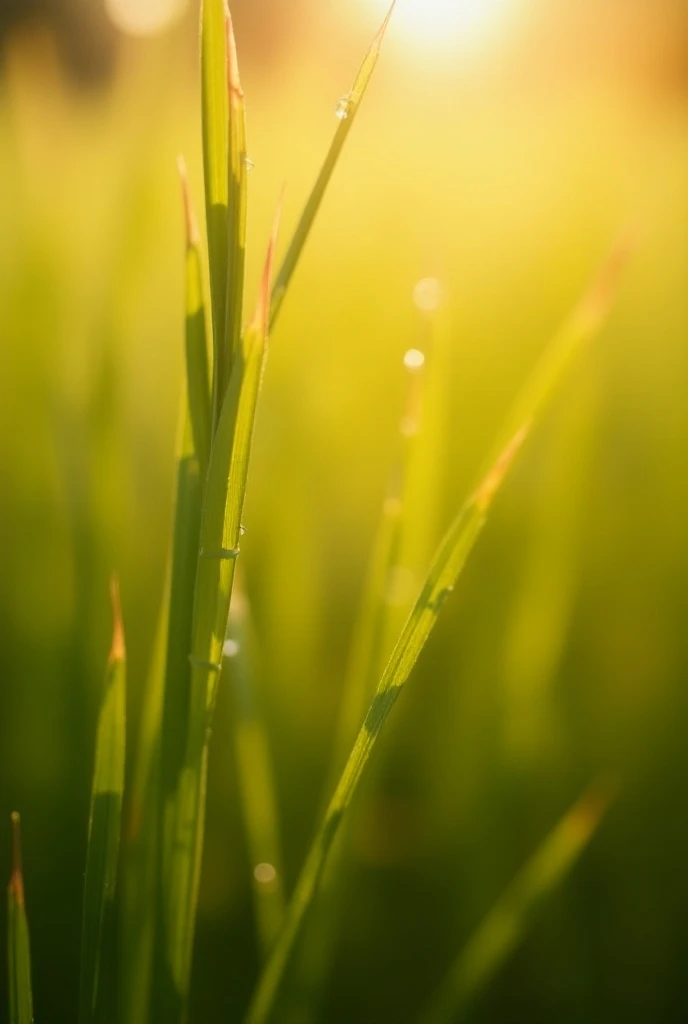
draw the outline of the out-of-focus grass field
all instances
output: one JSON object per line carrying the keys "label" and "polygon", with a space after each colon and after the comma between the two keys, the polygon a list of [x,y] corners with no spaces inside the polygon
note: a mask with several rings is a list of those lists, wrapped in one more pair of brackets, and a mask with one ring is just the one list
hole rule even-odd
{"label": "out-of-focus grass field", "polygon": [[[402,698],[346,832],[346,896],[331,979],[317,1020],[335,1024],[402,1024],[411,1020],[449,962],[520,866],[588,783],[605,772],[620,778],[622,793],[592,844],[471,1017],[477,1022],[680,1022],[688,1019],[688,196],[688,12],[683,4],[573,4],[538,0],[477,51],[416,45],[394,28],[271,342],[249,488],[242,566],[260,637],[261,669],[277,782],[288,882],[293,883],[317,821],[356,606],[393,456],[405,388],[402,354],[428,344],[429,322],[412,304],[413,284],[427,275],[442,279],[450,343],[441,447],[435,454],[443,488],[433,544],[465,495],[518,385],[624,225],[634,223],[639,243],[605,334],[577,365],[498,502],[492,521]],[[173,457],[182,355],[183,230],[174,157],[185,152],[199,211],[202,190],[195,13],[156,41],[123,41],[113,83],[92,94],[67,84],[49,37],[26,30],[9,38],[0,85],[0,867],[9,874],[9,812],[23,812],[27,899],[32,929],[37,1021],[69,1021],[76,1003],[81,898],[95,715],[109,639],[108,574],[119,568],[128,641],[132,739],[160,600],[171,519]],[[334,129],[334,101],[345,92],[376,20],[357,5],[332,2],[284,25],[284,42],[237,11],[251,157],[249,280],[255,283],[280,185],[286,180],[285,237],[294,222]],[[238,811],[229,704],[221,698],[212,740],[210,801],[191,1020],[200,1024],[232,1019],[254,980],[247,856]]]}

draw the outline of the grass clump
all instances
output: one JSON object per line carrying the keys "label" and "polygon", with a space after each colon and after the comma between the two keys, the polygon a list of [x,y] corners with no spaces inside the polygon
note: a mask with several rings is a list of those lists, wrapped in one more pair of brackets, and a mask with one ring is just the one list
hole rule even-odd
{"label": "grass clump", "polygon": [[[248,848],[252,862],[256,922],[263,967],[245,1018],[247,1024],[275,1021],[281,989],[334,846],[381,733],[488,518],[493,502],[574,357],[601,328],[615,293],[626,246],[620,246],[549,347],[518,398],[475,485],[438,548],[399,631],[387,604],[389,575],[400,560],[423,561],[411,548],[419,522],[406,522],[408,508],[437,504],[436,483],[411,473],[412,445],[404,442],[399,477],[386,502],[364,594],[333,762],[338,781],[290,899],[285,904],[278,818],[266,731],[257,690],[250,610],[236,583],[253,436],[269,338],[342,150],[373,74],[394,3],[363,62],[350,92],[338,105],[336,134],[279,269],[275,272],[279,211],[270,237],[252,317],[244,316],[247,203],[246,113],[231,16],[222,0],[204,0],[201,18],[202,125],[207,239],[207,266],[184,168],[180,161],[186,234],[185,379],[180,420],[174,518],[164,602],[145,697],[138,747],[132,762],[132,793],[120,850],[125,771],[125,650],[117,586],[113,584],[115,628],[97,734],[84,900],[80,1024],[97,1020],[104,997],[102,981],[115,979],[119,1017],[128,1024],[182,1024],[187,1019],[205,822],[209,745],[221,676],[229,680],[234,706],[234,747]],[[598,824],[589,801],[570,814],[494,913],[511,916],[508,941],[492,942],[493,913],[438,997],[438,1007],[457,1001],[492,975],[520,935],[531,903],[563,877]],[[13,1024],[32,1020],[27,926],[17,857],[10,890],[10,992]],[[109,939],[120,873],[122,881],[118,968],[114,968]],[[413,383],[407,423],[419,417],[417,385]],[[432,528],[425,522],[422,547],[432,546]],[[442,1019],[443,1010],[430,1009],[428,1020]],[[209,281],[210,305],[204,298],[204,280]]]}

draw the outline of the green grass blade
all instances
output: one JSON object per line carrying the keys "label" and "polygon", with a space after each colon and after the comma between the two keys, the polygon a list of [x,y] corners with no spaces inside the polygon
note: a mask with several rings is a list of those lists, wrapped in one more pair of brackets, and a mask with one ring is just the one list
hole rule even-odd
{"label": "green grass blade", "polygon": [[189,409],[193,438],[194,449],[199,463],[201,479],[205,479],[209,462],[212,424],[210,384],[205,309],[202,280],[201,257],[197,224],[192,205],[184,160],[179,157],[179,168],[184,204],[186,232],[186,273],[185,334],[186,370]]}
{"label": "green grass blade", "polygon": [[229,685],[233,708],[233,736],[242,807],[251,867],[258,938],[262,955],[266,956],[281,926],[284,912],[283,874],[274,782],[267,736],[261,712],[257,675],[257,646],[248,599],[235,582],[225,645],[223,676]]}
{"label": "green grass blade", "polygon": [[[165,845],[169,860],[165,886],[167,955],[170,977],[182,1016],[188,995],[204,824],[208,734],[215,702],[241,530],[241,522],[255,416],[267,345],[270,287],[276,232],[276,226],[268,251],[256,316],[244,334],[234,365],[212,449],[207,482],[195,587],[191,655],[191,688],[182,769],[179,776],[172,830],[166,833]],[[170,1024],[172,1017],[163,1015],[160,1019]]]}
{"label": "green grass blade", "polygon": [[224,344],[218,354],[218,363],[215,373],[218,401],[216,408],[216,422],[219,417],[230,376],[233,362],[240,345],[243,322],[243,299],[245,268],[247,202],[247,178],[246,125],[244,96],[240,80],[236,47],[231,16],[227,9],[226,16],[227,86],[229,113],[228,184],[229,189],[227,235],[226,321]]}
{"label": "green grass blade", "polygon": [[116,889],[125,765],[126,657],[117,579],[112,578],[112,593],[114,624],[112,645],[107,667],[104,692],[98,721],[89,828],[84,896],[80,988],[80,1023],[87,1024],[95,1019],[103,943],[106,930],[111,920]]}
{"label": "green grass blade", "polygon": [[410,373],[404,412],[399,425],[399,448],[392,483],[384,503],[369,562],[359,610],[354,629],[333,751],[332,767],[336,772],[330,792],[337,780],[360,727],[391,648],[387,644],[390,629],[391,607],[394,603],[394,573],[401,563],[405,537],[408,532],[406,510],[409,470],[421,428],[425,386],[425,374],[422,366],[411,366],[405,357],[404,364]]}
{"label": "green grass blade", "polygon": [[247,1017],[248,1024],[262,1024],[269,1020],[281,981],[306,914],[314,896],[331,848],[381,730],[409,676],[465,563],[481,532],[493,501],[531,428],[576,353],[601,327],[616,291],[617,280],[627,250],[626,246],[616,249],[592,288],[548,348],[516,402],[505,429],[509,439],[498,451],[479,483],[451,525],[436,555],[424,585],[384,671],[376,694],[302,871],[286,916],[285,925],[261,978]]}
{"label": "green grass blade", "polygon": [[227,243],[229,186],[228,176],[229,128],[229,101],[227,90],[226,0],[203,0],[201,18],[201,79],[202,131],[206,214],[214,354],[215,367],[225,338],[225,312],[227,293],[228,248]]}
{"label": "green grass blade", "polygon": [[567,813],[498,900],[453,964],[439,989],[420,1016],[420,1024],[457,1024],[465,1020],[474,1001],[496,975],[523,938],[538,907],[568,875],[596,832],[614,794],[608,784],[599,784],[590,789]]}
{"label": "green grass blade", "polygon": [[183,773],[190,698],[191,670],[188,657],[192,642],[193,598],[199,548],[203,493],[198,462],[194,450],[188,401],[184,395],[177,472],[175,511],[172,544],[164,674],[164,691],[160,748],[159,802],[155,810],[155,826],[160,847],[159,854],[158,930],[155,949],[155,996],[152,1019],[169,1024],[181,1014],[179,987],[175,982],[172,964],[176,944],[173,911],[170,902],[175,891],[174,873],[175,865],[174,847],[178,810],[177,805]]}
{"label": "green grass blade", "polygon": [[377,678],[376,671],[380,665],[386,628],[387,593],[391,568],[395,563],[395,554],[398,547],[402,506],[400,499],[391,493],[385,501],[373,546],[354,631],[334,743],[332,764],[338,778],[365,714]]}
{"label": "green grass blade", "polygon": [[20,819],[17,813],[11,815],[13,835],[13,865],[8,891],[8,968],[9,1020],[10,1024],[34,1024],[32,992],[29,932],[25,904],[21,856]]}
{"label": "green grass blade", "polygon": [[123,837],[123,909],[121,919],[120,961],[122,973],[120,1019],[123,1024],[148,1024],[153,980],[153,956],[157,905],[154,897],[158,884],[158,865],[160,754],[168,625],[169,579],[166,584],[145,690],[138,743],[133,774],[131,799]]}
{"label": "green grass blade", "polygon": [[337,107],[338,126],[326,157],[303,211],[281,267],[276,277],[271,300],[271,328],[273,328],[286,293],[345,143],[351,129],[372,76],[380,54],[382,44],[396,1],[394,0],[378,33],[366,54],[357,74],[350,93],[340,101]]}

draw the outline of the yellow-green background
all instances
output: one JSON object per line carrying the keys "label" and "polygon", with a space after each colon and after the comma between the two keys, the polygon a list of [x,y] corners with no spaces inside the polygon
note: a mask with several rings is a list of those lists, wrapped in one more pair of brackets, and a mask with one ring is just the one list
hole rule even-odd
{"label": "yellow-green background", "polygon": [[[395,713],[349,827],[347,891],[334,968],[319,1021],[337,1024],[401,1024],[410,1021],[452,957],[518,867],[587,784],[605,771],[622,779],[622,794],[593,845],[475,1012],[474,1020],[496,1024],[674,1022],[688,1020],[688,130],[688,6],[679,0],[512,0],[513,22],[479,50],[416,44],[394,28],[273,336],[251,470],[242,559],[256,616],[289,884],[293,883],[317,819],[356,604],[394,452],[405,386],[401,355],[427,340],[427,325],[412,303],[413,284],[429,274],[443,280],[450,331],[438,534],[463,498],[518,385],[620,230],[630,223],[639,243],[605,336],[577,366],[501,497],[493,519]],[[95,714],[109,634],[108,574],[119,569],[128,641],[132,743],[160,597],[171,517],[173,458],[181,368],[183,237],[174,157],[185,152],[197,205],[202,210],[196,10],[153,41],[107,37],[112,65],[88,85],[70,75],[65,46],[39,22],[16,25],[3,36],[0,96],[0,865],[9,872],[9,811],[22,811],[38,1022],[74,1020],[82,881]],[[364,2],[235,4],[251,154],[249,306],[281,183],[287,181],[282,237],[292,228],[335,126],[334,103],[348,87],[375,22]],[[194,1024],[234,1020],[255,976],[248,868],[237,803],[227,704],[221,701],[213,741],[210,805],[192,1010]]]}

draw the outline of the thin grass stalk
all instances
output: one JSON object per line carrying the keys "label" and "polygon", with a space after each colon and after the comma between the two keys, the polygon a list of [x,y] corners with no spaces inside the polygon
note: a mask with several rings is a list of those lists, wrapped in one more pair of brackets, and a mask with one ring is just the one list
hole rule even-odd
{"label": "thin grass stalk", "polygon": [[8,888],[8,970],[9,1024],[34,1024],[31,973],[30,940],[25,901],[21,851],[20,822],[19,814],[15,812],[11,816],[13,843],[12,871]]}
{"label": "thin grass stalk", "polygon": [[117,578],[113,577],[111,584],[113,612],[113,635],[98,723],[89,826],[84,895],[80,985],[80,1024],[89,1024],[96,1019],[105,935],[111,926],[117,882],[122,807],[125,772],[126,706],[126,652]]}
{"label": "thin grass stalk", "polygon": [[[201,23],[201,80],[202,134],[206,215],[212,320],[214,362],[217,366],[226,337],[225,314],[227,297],[229,170],[229,99],[227,91],[227,78],[228,68],[226,27],[227,9],[226,0],[202,0]],[[214,396],[214,401],[219,402],[219,396]]]}
{"label": "thin grass stalk", "polygon": [[[191,667],[188,660],[192,642],[194,590],[199,549],[204,488],[196,447],[196,435],[211,438],[210,384],[204,399],[200,392],[207,379],[202,369],[206,340],[195,327],[191,344],[189,322],[204,320],[198,262],[195,256],[187,280],[186,300],[186,386],[183,396],[177,463],[177,475],[168,604],[160,757],[158,802],[154,813],[157,835],[159,869],[154,880],[157,893],[155,963],[155,990],[154,1019],[168,1024],[182,1013],[180,995],[173,979],[174,938],[169,901],[174,884],[174,854],[172,849],[177,825],[177,801],[183,769],[190,701]],[[188,190],[185,190],[187,260],[191,250],[198,251]],[[195,376],[198,395],[195,407],[188,385]],[[200,431],[193,428],[194,414],[201,417]]]}
{"label": "thin grass stalk", "polygon": [[218,363],[215,373],[216,402],[215,407],[215,423],[219,419],[220,411],[231,373],[233,362],[240,346],[243,323],[243,300],[245,269],[248,160],[246,146],[246,120],[244,95],[240,80],[236,46],[231,16],[228,9],[226,15],[227,87],[229,114],[228,183],[229,194],[227,232],[227,275],[226,282],[227,294],[225,310],[226,319],[224,343],[218,353]]}
{"label": "thin grass stalk", "polygon": [[276,277],[272,293],[270,317],[270,326],[273,330],[284,299],[332,176],[369,84],[379,57],[384,37],[397,0],[393,0],[382,25],[366,54],[355,78],[351,91],[337,103],[336,113],[339,123],[322,167],[304,208],[282,264]]}
{"label": "thin grass stalk", "polygon": [[[388,658],[420,587],[441,536],[440,516],[442,489],[446,472],[440,455],[445,449],[447,384],[448,380],[449,324],[445,314],[433,309],[423,312],[424,341],[421,349],[411,349],[404,358],[417,385],[416,408],[411,403],[401,425],[402,432],[408,433],[406,463],[401,497],[403,510],[400,526],[396,561],[392,569],[387,601],[385,633],[381,642],[384,661]],[[383,661],[376,674],[376,682],[384,666]]]}
{"label": "thin grass stalk", "polygon": [[256,314],[244,333],[233,369],[213,444],[207,480],[195,582],[192,636],[190,648],[191,684],[181,768],[164,842],[167,863],[164,899],[167,971],[175,1003],[173,1015],[168,1014],[165,1024],[184,1014],[188,997],[204,826],[208,743],[217,690],[236,562],[239,552],[242,515],[257,402],[267,348],[270,287],[277,225],[268,249]]}
{"label": "thin grass stalk", "polygon": [[259,982],[247,1016],[247,1024],[265,1024],[271,1017],[282,980],[307,912],[316,892],[331,849],[378,737],[426,642],[486,521],[492,503],[534,423],[540,418],[555,387],[578,352],[601,328],[617,290],[619,274],[629,249],[626,245],[616,248],[592,288],[548,348],[515,403],[504,430],[508,438],[505,445],[500,438],[498,453],[450,527],[436,555],[424,585],[382,676],[377,692],[304,865],[288,909],[284,927]]}
{"label": "thin grass stalk", "polygon": [[261,710],[258,688],[257,646],[250,606],[246,595],[235,582],[224,649],[223,677],[227,680],[232,700],[233,722],[233,737],[242,809],[252,872],[252,882],[257,929],[261,958],[265,959],[282,924],[284,911],[283,871],[274,781],[267,734]]}
{"label": "thin grass stalk", "polygon": [[468,1018],[475,1001],[487,987],[525,936],[540,905],[567,877],[595,834],[615,795],[615,788],[607,782],[601,782],[590,788],[567,813],[497,901],[452,965],[440,987],[420,1015],[419,1024],[459,1024]]}
{"label": "thin grass stalk", "polygon": [[178,161],[185,216],[186,240],[185,331],[186,376],[189,414],[193,439],[193,448],[199,464],[201,479],[205,480],[210,456],[212,422],[211,407],[211,391],[205,310],[205,304],[203,296],[202,265],[198,227],[192,205],[184,160],[180,155]]}
{"label": "thin grass stalk", "polygon": [[156,631],[151,662],[146,681],[139,737],[134,766],[130,801],[123,837],[123,905],[120,943],[121,980],[120,1024],[148,1024],[153,981],[153,962],[158,892],[160,749],[164,696],[165,666],[168,626],[169,578],[165,586],[163,601]]}
{"label": "thin grass stalk", "polygon": [[370,558],[358,614],[355,623],[333,749],[331,788],[327,795],[333,790],[364,717],[390,650],[386,645],[389,632],[390,608],[395,571],[399,564],[406,531],[406,503],[409,469],[421,427],[425,376],[422,365],[412,367],[406,357],[404,363],[409,371],[408,385],[404,411],[399,424],[399,440],[397,460],[388,494],[384,502]]}

